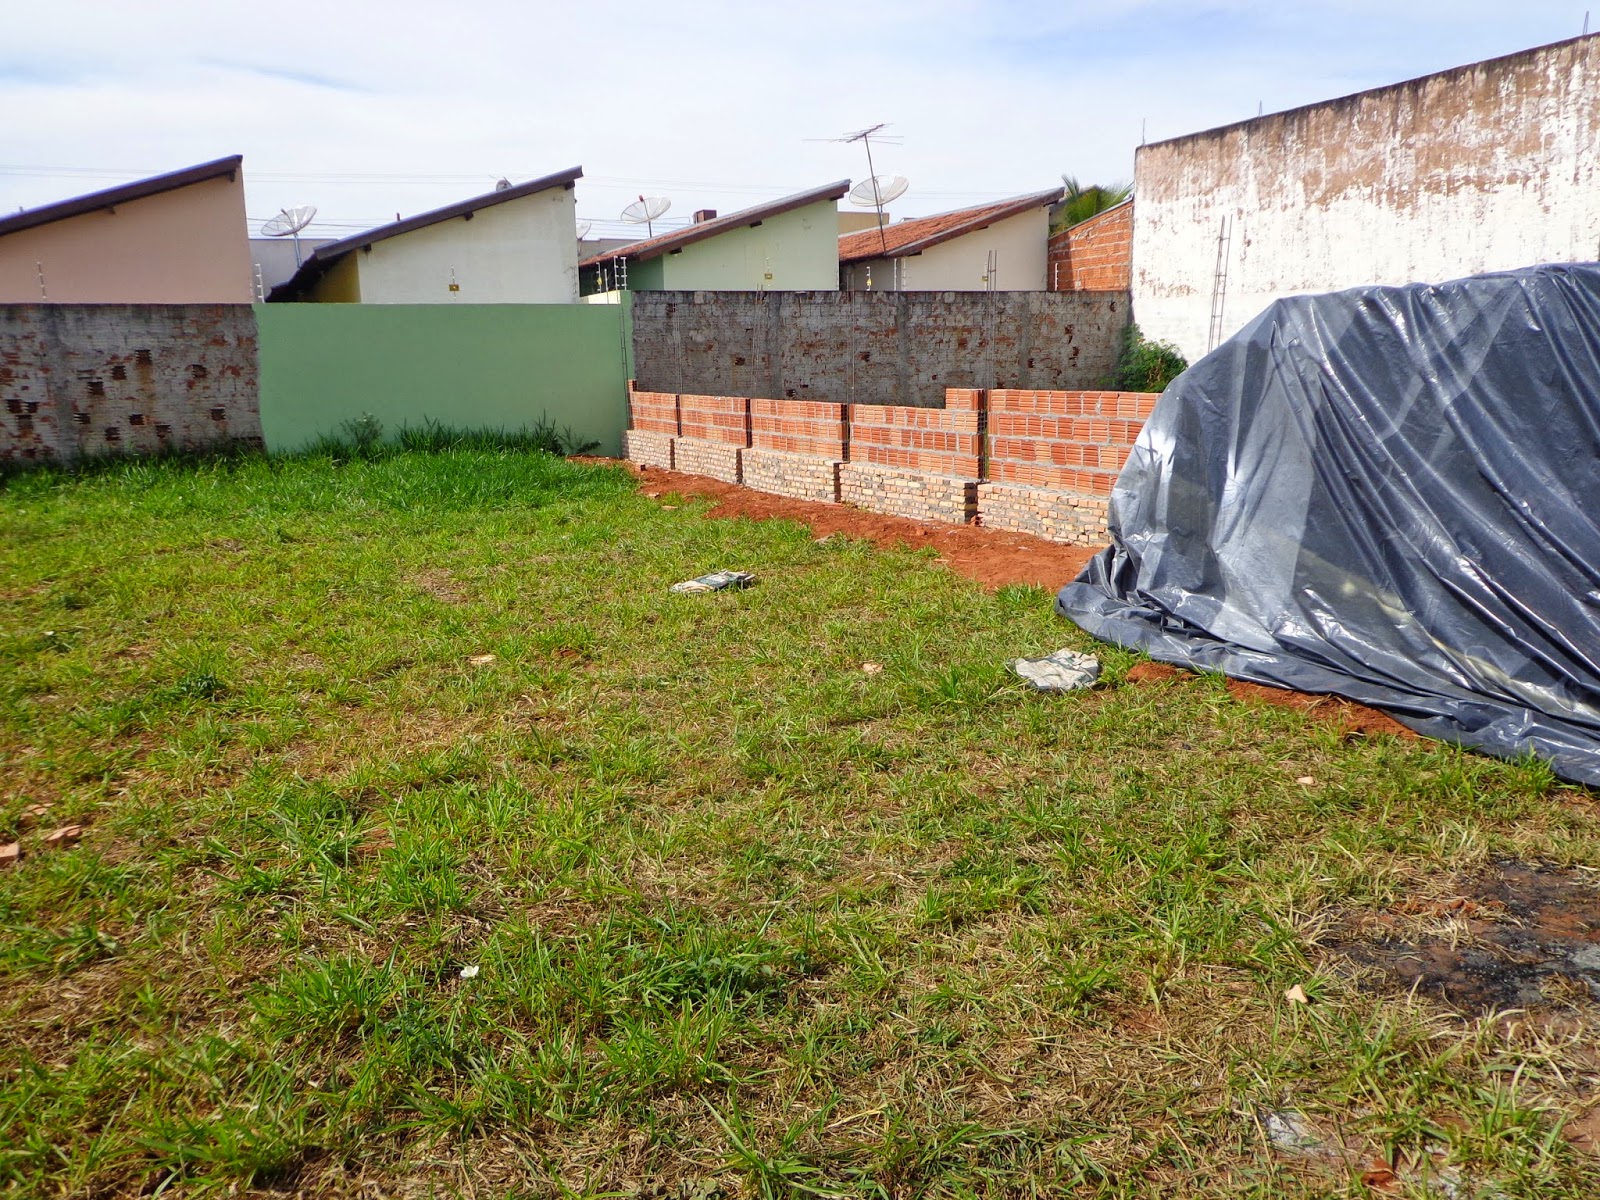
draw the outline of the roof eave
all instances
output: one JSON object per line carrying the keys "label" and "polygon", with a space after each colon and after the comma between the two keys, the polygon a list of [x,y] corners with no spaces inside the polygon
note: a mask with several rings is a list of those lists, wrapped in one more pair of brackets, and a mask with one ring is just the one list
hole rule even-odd
{"label": "roof eave", "polygon": [[78,216],[113,209],[118,206],[180,189],[227,175],[231,180],[242,170],[243,155],[232,155],[187,168],[42,206],[0,219],[0,236],[18,232]]}

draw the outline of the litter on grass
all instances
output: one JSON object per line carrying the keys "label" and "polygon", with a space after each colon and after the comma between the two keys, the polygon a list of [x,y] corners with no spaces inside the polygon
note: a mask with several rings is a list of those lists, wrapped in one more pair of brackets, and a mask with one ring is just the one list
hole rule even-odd
{"label": "litter on grass", "polygon": [[1011,670],[1038,690],[1056,692],[1078,690],[1090,687],[1099,679],[1102,664],[1093,656],[1062,648],[1046,657],[1016,659]]}
{"label": "litter on grass", "polygon": [[669,590],[674,593],[701,593],[744,588],[755,582],[755,576],[747,572],[724,570],[715,572],[672,585]]}

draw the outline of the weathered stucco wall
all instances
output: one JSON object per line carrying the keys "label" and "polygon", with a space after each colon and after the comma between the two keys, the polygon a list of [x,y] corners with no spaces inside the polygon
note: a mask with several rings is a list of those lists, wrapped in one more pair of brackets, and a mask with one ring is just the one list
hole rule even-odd
{"label": "weathered stucco wall", "polygon": [[231,443],[262,444],[257,385],[257,327],[250,305],[61,305],[0,305],[0,461],[71,461],[98,454],[214,449]]}
{"label": "weathered stucco wall", "polygon": [[1129,308],[1126,293],[818,292],[640,292],[633,295],[634,370],[640,390],[937,407],[945,402],[945,388],[1083,389],[1097,387],[1111,372]]}
{"label": "weathered stucco wall", "polygon": [[1276,297],[1362,285],[1432,281],[1550,261],[1586,261],[1600,257],[1600,35],[1591,35],[1340,99],[1140,148],[1136,158],[1133,313],[1147,336],[1173,341],[1193,360],[1207,349],[1220,220],[1227,215],[1233,222],[1221,335],[1230,336]]}

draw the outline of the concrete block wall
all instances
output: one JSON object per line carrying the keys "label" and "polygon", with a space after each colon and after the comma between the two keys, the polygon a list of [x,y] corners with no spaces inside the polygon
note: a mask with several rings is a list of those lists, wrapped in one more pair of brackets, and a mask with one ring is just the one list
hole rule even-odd
{"label": "concrete block wall", "polygon": [[1132,286],[1132,249],[1134,222],[1134,201],[1129,200],[1051,237],[1048,244],[1047,285],[1051,292],[1126,290]]}
{"label": "concrete block wall", "polygon": [[[842,502],[881,512],[946,523],[978,523],[1079,544],[1101,544],[1106,538],[1106,506],[1111,487],[1157,397],[1149,393],[949,389],[944,409],[632,392],[637,423],[627,436],[629,458],[648,465],[666,465],[779,494],[826,502]],[[667,437],[670,411],[685,436]]]}
{"label": "concrete block wall", "polygon": [[249,305],[0,305],[0,461],[71,462],[96,455],[211,450],[238,444],[259,447],[262,443],[258,388],[257,325]]}
{"label": "concrete block wall", "polygon": [[811,292],[642,291],[631,294],[633,367],[641,387],[663,391],[940,408],[947,388],[1090,388],[1113,371],[1130,310],[1125,284],[1121,290],[1102,292],[941,292],[841,291]]}

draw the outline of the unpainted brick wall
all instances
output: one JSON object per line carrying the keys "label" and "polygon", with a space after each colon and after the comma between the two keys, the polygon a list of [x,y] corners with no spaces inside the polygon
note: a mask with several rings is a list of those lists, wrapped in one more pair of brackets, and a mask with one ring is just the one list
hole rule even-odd
{"label": "unpainted brick wall", "polygon": [[69,462],[98,454],[209,450],[233,444],[262,445],[258,395],[257,328],[249,305],[41,305],[0,305],[0,460]]}
{"label": "unpainted brick wall", "polygon": [[1098,386],[1112,372],[1129,309],[1127,290],[1100,292],[639,292],[632,295],[634,370],[641,388],[666,392],[930,407],[942,406],[946,388],[1081,388]]}
{"label": "unpainted brick wall", "polygon": [[834,461],[844,460],[846,454],[848,406],[844,404],[752,398],[750,402],[752,446],[760,450],[813,456]]}
{"label": "unpainted brick wall", "polygon": [[950,389],[947,407],[938,409],[900,406],[851,405],[849,419],[849,461],[915,472],[974,480],[979,479],[982,442],[980,422],[982,391],[978,389]]}
{"label": "unpainted brick wall", "polygon": [[1128,201],[1051,237],[1048,246],[1047,282],[1051,292],[1127,290],[1132,286],[1133,201]]}
{"label": "unpainted brick wall", "polygon": [[1101,495],[1108,494],[1157,398],[1155,394],[1093,391],[1044,391],[996,389],[988,394],[988,458],[986,476],[988,481]]}
{"label": "unpainted brick wall", "polygon": [[629,427],[636,431],[677,436],[680,432],[678,416],[678,397],[674,394],[638,390],[633,379],[628,382],[629,404]]}
{"label": "unpainted brick wall", "polygon": [[750,399],[740,396],[681,394],[678,398],[678,421],[680,437],[738,447],[750,446]]}

